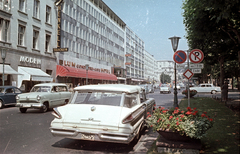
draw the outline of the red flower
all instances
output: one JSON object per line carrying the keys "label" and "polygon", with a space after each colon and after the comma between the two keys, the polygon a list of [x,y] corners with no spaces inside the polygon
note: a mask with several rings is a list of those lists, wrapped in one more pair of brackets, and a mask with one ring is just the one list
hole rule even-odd
{"label": "red flower", "polygon": [[187,111],[186,114],[189,115],[193,113],[191,111]]}
{"label": "red flower", "polygon": [[181,111],[181,113],[184,113],[184,111]]}
{"label": "red flower", "polygon": [[165,113],[168,111],[165,110],[161,112]]}
{"label": "red flower", "polygon": [[152,127],[153,127],[153,125],[149,126]]}
{"label": "red flower", "polygon": [[185,117],[183,116],[185,115],[180,115],[181,118]]}
{"label": "red flower", "polygon": [[176,107],[174,108],[177,110],[180,108]]}
{"label": "red flower", "polygon": [[153,105],[156,106],[156,104]]}
{"label": "red flower", "polygon": [[176,120],[179,120],[179,118],[176,118]]}
{"label": "red flower", "polygon": [[151,117],[151,115],[148,115],[147,118]]}
{"label": "red flower", "polygon": [[174,110],[174,114],[177,114],[179,111],[180,110]]}
{"label": "red flower", "polygon": [[193,109],[196,110],[196,108]]}
{"label": "red flower", "polygon": [[200,116],[202,117],[205,117],[206,115],[204,113]]}
{"label": "red flower", "polygon": [[191,107],[187,107],[187,110],[191,110]]}
{"label": "red flower", "polygon": [[207,112],[202,112],[205,114],[207,114]]}
{"label": "red flower", "polygon": [[177,120],[176,124],[179,125],[179,122]]}
{"label": "red flower", "polygon": [[210,117],[209,121],[213,121],[212,117],[211,119]]}
{"label": "red flower", "polygon": [[147,112],[148,116],[150,113],[151,112]]}
{"label": "red flower", "polygon": [[174,117],[172,116],[170,116],[169,119],[170,120]]}

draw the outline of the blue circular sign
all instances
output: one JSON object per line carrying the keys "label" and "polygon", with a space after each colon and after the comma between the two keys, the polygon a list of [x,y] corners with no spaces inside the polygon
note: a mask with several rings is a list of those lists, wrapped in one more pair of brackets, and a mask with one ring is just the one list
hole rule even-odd
{"label": "blue circular sign", "polygon": [[185,62],[187,58],[187,56],[185,52],[181,50],[179,50],[175,52],[173,58],[176,63],[181,64]]}

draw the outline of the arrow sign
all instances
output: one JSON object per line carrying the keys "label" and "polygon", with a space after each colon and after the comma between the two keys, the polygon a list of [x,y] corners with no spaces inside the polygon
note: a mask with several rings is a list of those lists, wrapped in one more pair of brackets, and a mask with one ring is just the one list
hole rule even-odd
{"label": "arrow sign", "polygon": [[191,62],[195,63],[199,63],[203,60],[204,56],[203,52],[202,51],[198,49],[195,49],[191,51],[189,55],[189,58]]}
{"label": "arrow sign", "polygon": [[175,52],[173,58],[176,63],[181,64],[185,62],[187,57],[186,53],[183,51],[181,50],[179,50]]}

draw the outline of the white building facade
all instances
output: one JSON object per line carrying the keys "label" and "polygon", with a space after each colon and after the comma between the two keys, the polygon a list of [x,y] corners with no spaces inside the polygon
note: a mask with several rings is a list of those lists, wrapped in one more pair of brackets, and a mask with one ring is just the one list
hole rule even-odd
{"label": "white building facade", "polygon": [[160,60],[162,61],[157,61],[158,69],[159,72],[157,73],[160,75],[163,73],[169,75],[171,77],[171,81],[174,81],[175,80],[174,75],[174,63],[176,62],[165,60]]}
{"label": "white building facade", "polygon": [[54,4],[54,0],[47,0],[43,1],[37,0],[31,0],[31,2],[24,0],[15,1],[11,0],[0,0],[0,50],[6,52],[6,55],[3,73],[3,57],[1,57],[0,75],[5,74],[5,78],[4,85],[13,85],[19,87],[24,91],[28,91],[34,84],[42,82],[50,82],[55,81],[56,67],[56,57],[53,52],[53,48],[56,41],[56,24],[57,20],[56,16],[56,8]]}
{"label": "white building facade", "polygon": [[153,83],[154,80],[154,83],[159,83],[159,77],[157,69],[158,69],[157,64],[157,62],[153,55],[148,52],[145,49],[144,54],[144,64],[145,62],[144,69],[144,74],[145,80],[146,80],[151,83]]}

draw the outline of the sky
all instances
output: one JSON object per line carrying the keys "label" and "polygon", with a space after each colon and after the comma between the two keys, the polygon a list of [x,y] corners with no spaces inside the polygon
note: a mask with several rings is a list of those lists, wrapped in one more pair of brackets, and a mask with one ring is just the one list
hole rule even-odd
{"label": "sky", "polygon": [[171,42],[169,38],[175,36],[182,37],[179,41],[178,50],[187,50],[188,48],[187,40],[185,38],[186,34],[185,27],[183,23],[183,15],[182,17],[183,10],[181,9],[182,5],[182,0],[103,0],[104,3],[119,17],[124,21],[129,28],[137,34],[139,38],[143,40],[145,44],[145,50],[154,56],[155,60],[173,60],[173,55],[174,53],[172,47]]}

